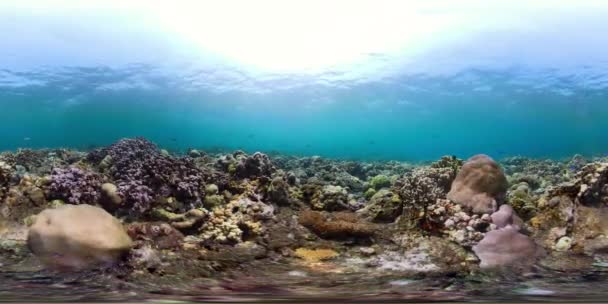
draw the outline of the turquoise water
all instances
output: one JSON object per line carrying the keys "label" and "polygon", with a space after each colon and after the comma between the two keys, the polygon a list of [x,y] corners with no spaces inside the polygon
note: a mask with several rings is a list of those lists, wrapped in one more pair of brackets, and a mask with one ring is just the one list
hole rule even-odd
{"label": "turquoise water", "polygon": [[[73,147],[83,149],[109,144],[122,137],[144,136],[168,149],[179,151],[189,148],[258,151],[303,155],[318,155],[337,158],[368,159],[427,160],[450,154],[466,157],[476,153],[485,153],[499,157],[514,155],[557,158],[580,154],[591,156],[602,155],[608,151],[608,104],[604,90],[575,90],[567,97],[548,88],[536,89],[528,85],[513,85],[508,82],[521,76],[522,71],[496,73],[472,72],[447,78],[406,77],[341,88],[322,86],[308,86],[251,94],[228,92],[223,93],[173,87],[158,79],[158,85],[152,89],[133,88],[117,91],[99,90],[99,86],[117,79],[146,75],[145,69],[130,74],[110,69],[74,69],[58,80],[49,75],[35,75],[46,85],[5,89],[0,94],[3,110],[0,114],[2,123],[0,149],[55,147]],[[462,81],[472,75],[481,80],[482,84]]]}

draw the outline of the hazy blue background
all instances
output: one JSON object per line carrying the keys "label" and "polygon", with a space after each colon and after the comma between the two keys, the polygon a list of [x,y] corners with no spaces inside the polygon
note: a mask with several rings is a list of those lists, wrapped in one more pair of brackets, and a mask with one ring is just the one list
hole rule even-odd
{"label": "hazy blue background", "polygon": [[257,150],[345,158],[419,160],[450,154],[466,157],[479,152],[497,156],[565,157],[573,154],[598,155],[608,154],[608,2],[600,1],[416,1],[128,1],[63,1],[2,1],[0,11],[0,150],[22,147],[86,147],[108,144],[123,136],[144,136],[169,149],[214,148]]}

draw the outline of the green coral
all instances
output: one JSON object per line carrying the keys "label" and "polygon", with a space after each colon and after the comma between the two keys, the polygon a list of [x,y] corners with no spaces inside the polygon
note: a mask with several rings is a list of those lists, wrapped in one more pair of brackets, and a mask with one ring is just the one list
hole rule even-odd
{"label": "green coral", "polygon": [[225,202],[225,198],[221,195],[215,194],[213,195],[209,195],[205,196],[204,203],[204,207],[208,209],[210,209],[223,205]]}
{"label": "green coral", "polygon": [[370,199],[371,199],[374,194],[376,194],[377,191],[373,188],[370,188],[364,193],[364,197],[369,200]]}
{"label": "green coral", "polygon": [[383,188],[386,188],[391,186],[391,180],[388,176],[384,175],[377,175],[373,177],[372,177],[369,182],[371,188],[376,189],[374,190],[379,190]]}
{"label": "green coral", "polygon": [[381,189],[374,194],[371,198],[368,204],[362,211],[365,214],[373,221],[387,222],[391,222],[401,215],[403,211],[403,203],[398,195],[386,189]]}
{"label": "green coral", "polygon": [[509,193],[508,198],[510,204],[516,212],[518,214],[524,219],[529,219],[536,215],[537,211],[537,206],[536,201],[530,193],[529,185],[523,181],[522,183],[515,185]]}

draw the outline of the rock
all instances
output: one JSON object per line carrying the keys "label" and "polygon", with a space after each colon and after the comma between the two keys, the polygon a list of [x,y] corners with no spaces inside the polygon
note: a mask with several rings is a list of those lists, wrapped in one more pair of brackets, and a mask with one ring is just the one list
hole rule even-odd
{"label": "rock", "polygon": [[467,160],[455,178],[447,195],[447,198],[470,209],[475,213],[493,213],[504,200],[508,185],[507,180],[503,172],[497,163],[492,159],[485,155],[476,155]]}
{"label": "rock", "polygon": [[381,189],[372,196],[368,204],[365,208],[360,210],[360,212],[366,215],[374,221],[387,222],[392,222],[403,213],[403,205],[398,195],[386,189]]}
{"label": "rock", "polygon": [[570,249],[572,245],[572,240],[570,237],[564,236],[565,237],[561,237],[555,245],[555,250],[560,251],[566,251]]}
{"label": "rock", "polygon": [[105,183],[101,185],[101,194],[100,203],[105,207],[111,210],[117,208],[121,205],[123,201],[118,192],[118,187],[111,183]]}
{"label": "rock", "polygon": [[76,270],[99,267],[114,263],[131,248],[132,242],[119,221],[103,209],[88,205],[67,205],[52,209],[47,209],[38,214],[29,230],[27,244],[31,251],[48,267],[63,270]]}
{"label": "rock", "polygon": [[480,242],[475,246],[473,246],[473,250],[480,260],[480,268],[494,268],[506,266],[525,266],[530,265],[536,261],[542,251],[529,237],[518,232],[516,227],[509,225],[506,227],[488,232]]}
{"label": "rock", "polygon": [[161,259],[157,251],[152,248],[148,246],[141,246],[143,247],[132,250],[130,258],[131,265],[137,268],[142,268],[150,270],[156,269],[160,267],[162,263]]}

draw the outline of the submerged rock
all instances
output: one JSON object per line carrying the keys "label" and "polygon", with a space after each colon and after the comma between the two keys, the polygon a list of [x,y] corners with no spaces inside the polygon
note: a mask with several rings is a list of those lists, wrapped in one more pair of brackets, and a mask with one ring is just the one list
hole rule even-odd
{"label": "submerged rock", "polygon": [[494,212],[503,201],[508,185],[506,177],[498,164],[492,159],[485,155],[476,155],[467,160],[464,164],[454,180],[448,193],[447,198],[464,206],[471,209],[475,213],[489,213]]}
{"label": "submerged rock", "polygon": [[27,242],[29,248],[47,267],[64,270],[75,270],[98,267],[114,263],[126,252],[131,248],[132,242],[119,221],[101,208],[88,205],[65,205],[54,209],[46,209],[36,216],[29,230]]}

